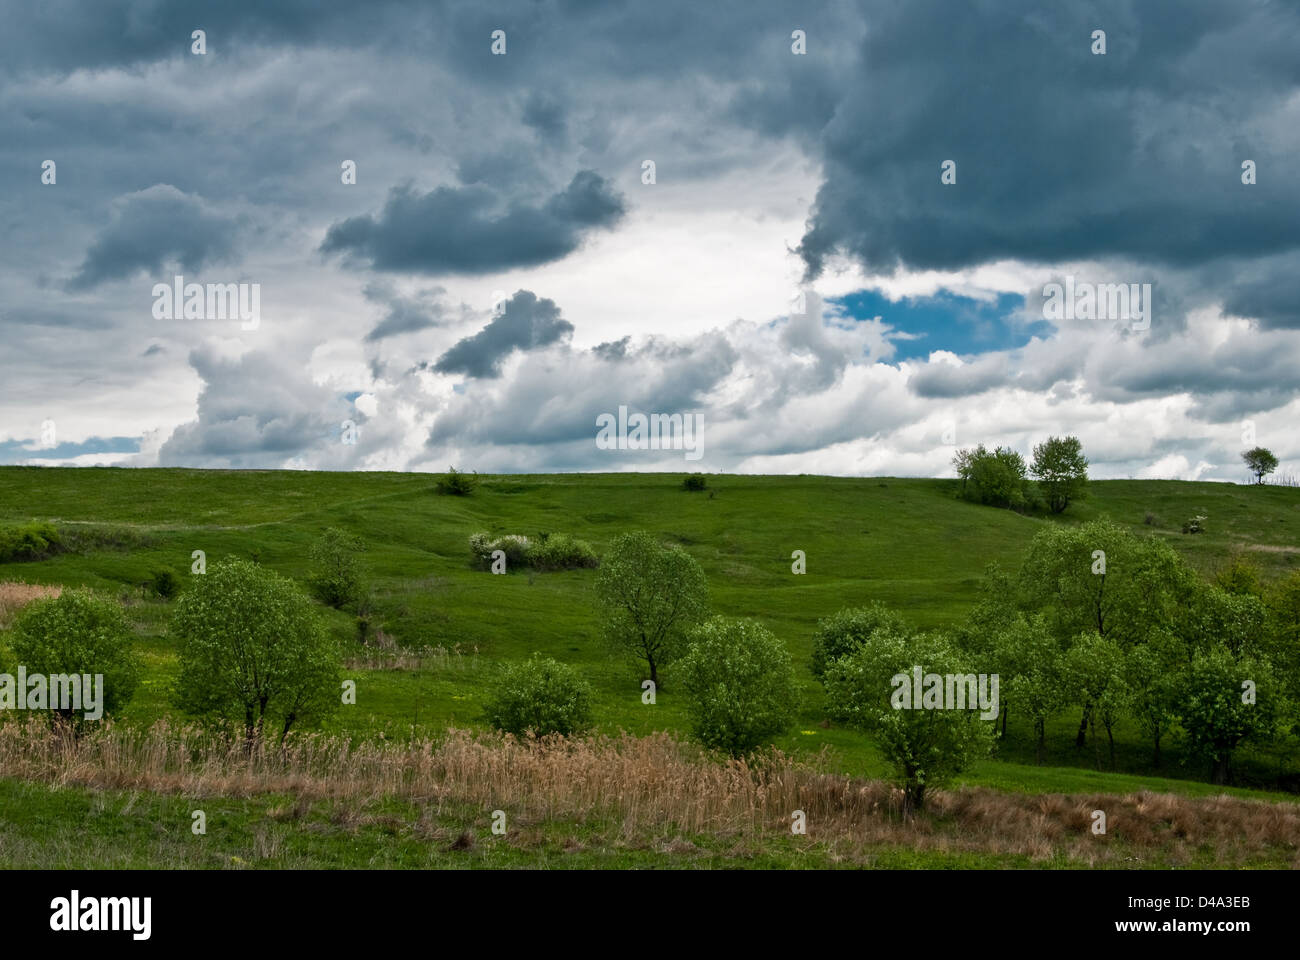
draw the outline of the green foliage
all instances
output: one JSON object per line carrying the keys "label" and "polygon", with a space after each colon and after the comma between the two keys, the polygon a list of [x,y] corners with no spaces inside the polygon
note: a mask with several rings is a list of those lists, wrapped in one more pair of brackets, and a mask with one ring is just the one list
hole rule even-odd
{"label": "green foliage", "polygon": [[1069,680],[1065,659],[1059,644],[1044,627],[1040,618],[1030,622],[1022,619],[1004,631],[1000,639],[1007,665],[1001,668],[1000,675],[1007,679],[1004,697],[1005,709],[1013,709],[1031,720],[1034,728],[1036,745],[1036,761],[1041,763],[1048,721],[1062,711],[1070,696]]}
{"label": "green foliage", "polygon": [[1261,445],[1241,453],[1243,460],[1251,471],[1256,477],[1256,482],[1262,484],[1263,477],[1275,471],[1279,463],[1278,458],[1269,450]]}
{"label": "green foliage", "polygon": [[593,547],[587,542],[566,534],[548,534],[533,542],[526,554],[526,563],[539,570],[559,570],[599,567],[599,557]]}
{"label": "green foliage", "polygon": [[[1213,783],[1227,783],[1232,755],[1244,742],[1265,743],[1276,735],[1286,708],[1281,689],[1271,668],[1266,662],[1247,657],[1236,661],[1225,647],[1216,647],[1195,654],[1190,667],[1179,681],[1175,708],[1186,733],[1191,754],[1211,763]],[[1247,681],[1254,684],[1254,697],[1249,697],[1243,686]]]}
{"label": "green foliage", "polygon": [[494,728],[519,736],[531,733],[537,736],[552,734],[571,735],[582,731],[590,725],[591,707],[591,689],[572,668],[553,659],[534,654],[531,659],[508,665],[503,669],[496,691],[486,706],[486,719]]}
{"label": "green foliage", "polygon": [[1007,447],[999,447],[990,452],[981,443],[977,448],[959,450],[952,461],[961,482],[961,495],[966,499],[979,503],[1022,511],[1031,506],[1033,495],[1028,479],[1024,458],[1017,452]]}
{"label": "green foliage", "polygon": [[439,477],[435,485],[438,493],[445,495],[464,496],[469,496],[477,489],[479,481],[477,475],[457,471],[454,467],[450,467],[448,473]]}
{"label": "green foliage", "polygon": [[696,473],[685,476],[682,485],[684,490],[691,491],[704,491],[707,487],[707,480],[704,474],[700,473]]}
{"label": "green foliage", "polygon": [[1182,532],[1185,534],[1201,534],[1204,530],[1204,522],[1209,518],[1204,515],[1194,515],[1182,524]]}
{"label": "green foliage", "polygon": [[1125,667],[1125,683],[1132,695],[1130,705],[1133,716],[1153,745],[1153,763],[1158,767],[1161,759],[1161,744],[1174,722],[1178,680],[1176,673],[1178,647],[1169,641],[1157,640],[1134,646],[1127,652]]}
{"label": "green foliage", "polygon": [[366,550],[365,543],[359,538],[337,528],[328,528],[312,546],[308,555],[313,569],[309,582],[314,593],[320,601],[333,608],[341,608],[359,599],[363,591],[358,556]]}
{"label": "green foliage", "polygon": [[340,656],[335,642],[327,636],[308,598],[291,581],[250,561],[232,558],[209,564],[206,574],[195,577],[175,605],[168,631],[179,649],[180,671],[176,705],[188,714],[241,729],[250,742],[264,736],[268,722],[283,740],[294,725],[305,726],[318,722],[340,703]]}
{"label": "green foliage", "polygon": [[658,669],[678,657],[683,648],[685,632],[708,614],[708,587],[702,568],[690,554],[678,546],[663,546],[647,532],[635,532],[616,537],[602,563],[595,585],[602,616],[602,632],[607,642],[647,664],[651,681],[659,683]]}
{"label": "green foliage", "polygon": [[1052,513],[1062,513],[1070,503],[1084,496],[1088,479],[1087,472],[1088,462],[1082,451],[1079,439],[1073,436],[1051,437],[1045,442],[1034,447],[1031,471]]}
{"label": "green foliage", "polygon": [[1259,654],[1267,631],[1268,609],[1260,598],[1249,594],[1233,594],[1217,586],[1205,586],[1198,590],[1192,602],[1186,606],[1179,628],[1179,635],[1195,651],[1203,652],[1214,646],[1223,644],[1234,657]]}
{"label": "green foliage", "polygon": [[[24,666],[29,675],[39,673],[49,677],[62,674],[103,674],[103,714],[108,715],[118,712],[133,697],[143,668],[132,649],[133,633],[121,607],[116,601],[97,596],[87,590],[66,590],[58,597],[35,601],[26,607],[15,621],[10,643],[16,666]],[[60,709],[51,711],[76,726],[83,724],[85,712]]]}
{"label": "green foliage", "polygon": [[30,561],[43,559],[55,552],[61,545],[60,533],[52,524],[41,522],[35,522],[19,525],[0,527],[0,562]]}
{"label": "green foliage", "polygon": [[1122,643],[1140,642],[1156,631],[1171,631],[1198,586],[1197,576],[1169,545],[1152,537],[1140,537],[1105,518],[1073,527],[1049,526],[1034,536],[1023,562],[1018,581],[1022,605],[1046,613],[1048,627],[1063,645],[1082,632],[1094,632]]}
{"label": "green foliage", "polygon": [[711,618],[690,631],[689,648],[677,666],[687,698],[693,736],[705,745],[737,757],[747,754],[791,726],[799,701],[790,654],[779,639],[755,620],[718,617]]}
{"label": "green foliage", "polygon": [[1236,595],[1248,595],[1263,598],[1265,591],[1259,568],[1256,564],[1240,553],[1234,553],[1227,562],[1219,566],[1214,575],[1214,583],[1229,593]]}
{"label": "green foliage", "polygon": [[825,676],[828,711],[831,717],[863,730],[873,738],[893,771],[893,780],[903,788],[905,812],[922,809],[927,789],[945,782],[990,751],[993,738],[993,724],[981,719],[976,709],[896,709],[894,703],[895,677],[910,684],[914,666],[921,666],[926,674],[968,674],[969,664],[948,638],[936,634],[913,636],[878,629],[863,645],[830,665]]}
{"label": "green foliage", "polygon": [[164,600],[169,600],[173,598],[181,591],[181,580],[174,571],[168,568],[160,568],[153,571],[150,576],[150,588],[155,595]]}
{"label": "green foliage", "polygon": [[1086,632],[1076,637],[1065,653],[1064,664],[1068,692],[1074,703],[1082,707],[1085,721],[1093,723],[1100,720],[1109,735],[1111,765],[1114,766],[1114,752],[1113,729],[1121,717],[1125,715],[1131,702],[1132,693],[1127,684],[1127,666],[1123,648],[1116,642],[1095,632]]}
{"label": "green foliage", "polygon": [[904,632],[905,626],[902,617],[877,601],[865,608],[842,609],[831,616],[819,621],[813,635],[810,668],[816,677],[822,680],[830,664],[855,650],[867,641],[875,631]]}

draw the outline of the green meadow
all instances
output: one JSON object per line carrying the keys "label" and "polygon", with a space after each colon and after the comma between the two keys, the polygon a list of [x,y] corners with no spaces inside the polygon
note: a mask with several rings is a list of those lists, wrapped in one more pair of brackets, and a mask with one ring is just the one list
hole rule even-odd
{"label": "green meadow", "polygon": [[[680,475],[640,473],[484,476],[471,497],[438,495],[431,475],[400,473],[87,469],[0,467],[0,524],[38,520],[88,532],[86,548],[40,561],[0,564],[0,581],[89,586],[123,598],[136,629],[147,676],[121,719],[131,724],[180,717],[172,703],[177,648],[166,632],[169,605],[143,587],[158,568],[171,568],[185,583],[196,549],[210,562],[228,555],[247,556],[301,581],[309,575],[308,548],[327,526],[342,528],[365,540],[363,563],[382,649],[359,645],[355,614],[320,607],[320,613],[345,649],[345,676],[357,681],[357,704],[338,709],[326,731],[389,738],[436,735],[450,726],[477,726],[498,665],[540,652],[575,666],[593,686],[598,732],[687,732],[685,709],[675,696],[671,665],[653,706],[642,703],[640,670],[601,643],[594,604],[594,570],[490,574],[470,566],[469,535],[570,533],[602,549],[619,533],[642,529],[683,546],[704,566],[715,612],[758,619],[789,645],[805,694],[799,720],[776,746],[840,773],[874,777],[884,772],[879,756],[864,735],[824,723],[821,689],[807,668],[815,622],[843,607],[881,600],[923,630],[956,625],[975,603],[986,565],[1018,566],[1032,536],[1047,523],[1071,524],[1102,516],[1172,543],[1206,577],[1236,553],[1245,553],[1270,580],[1295,568],[1300,550],[1300,489],[1171,481],[1100,481],[1062,516],[1023,515],[958,500],[955,480],[712,475],[704,492],[684,491]],[[1074,748],[1075,710],[1064,713],[1049,730],[1046,762],[1035,765],[1032,732],[1014,713],[995,755],[966,773],[963,783],[1022,793],[1158,790],[1191,796],[1229,793],[1275,800],[1293,798],[1299,767],[1294,739],[1242,753],[1232,788],[1212,787],[1174,740],[1157,770],[1136,727],[1120,727],[1115,770],[1102,751]],[[0,793],[3,819],[56,803],[43,786],[8,783]],[[1201,535],[1181,534],[1182,522],[1195,514],[1208,517]],[[792,552],[806,554],[806,574],[792,574]]]}

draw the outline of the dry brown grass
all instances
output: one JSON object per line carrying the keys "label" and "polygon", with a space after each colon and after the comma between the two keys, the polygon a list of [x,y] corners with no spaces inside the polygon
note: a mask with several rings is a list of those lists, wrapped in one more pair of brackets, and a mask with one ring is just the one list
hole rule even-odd
{"label": "dry brown grass", "polygon": [[[311,735],[299,737],[286,749],[260,748],[250,755],[199,730],[158,724],[148,730],[108,725],[77,741],[53,732],[36,719],[0,725],[0,768],[5,775],[55,784],[241,798],[266,793],[293,794],[295,803],[276,810],[277,821],[299,820],[315,800],[335,801],[335,817],[358,814],[373,801],[399,797],[440,811],[445,803],[509,810],[512,823],[525,827],[555,820],[602,823],[612,838],[624,843],[685,844],[706,835],[753,854],[764,839],[790,836],[791,813],[804,810],[809,833],[794,842],[819,845],[831,861],[868,864],[884,848],[980,854],[1089,865],[1300,864],[1300,805],[1224,797],[1192,798],[1144,792],[1128,795],[1029,795],[974,788],[932,792],[924,815],[909,821],[900,818],[900,792],[885,783],[826,773],[775,752],[756,763],[714,761],[664,735],[521,741],[492,734],[450,730],[444,738],[400,744]],[[1107,835],[1091,834],[1092,810],[1106,811]]]}
{"label": "dry brown grass", "polygon": [[0,582],[0,628],[8,628],[16,615],[22,608],[36,599],[59,596],[63,588],[59,586],[54,586],[16,582]]}

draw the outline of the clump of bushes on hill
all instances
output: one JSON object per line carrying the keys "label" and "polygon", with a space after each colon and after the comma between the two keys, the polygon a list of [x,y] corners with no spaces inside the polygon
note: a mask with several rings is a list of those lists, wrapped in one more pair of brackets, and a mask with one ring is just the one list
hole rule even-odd
{"label": "clump of bushes on hill", "polygon": [[330,607],[339,608],[360,599],[362,592],[361,576],[358,557],[365,549],[365,544],[361,539],[337,528],[328,528],[312,546],[309,555],[313,570],[309,583],[317,598]]}
{"label": "clump of bushes on hill", "polygon": [[1182,531],[1185,534],[1198,534],[1203,532],[1203,523],[1209,518],[1203,515],[1196,515],[1183,522]]}
{"label": "clump of bushes on hill", "polygon": [[496,690],[486,706],[486,719],[494,728],[517,736],[558,734],[566,736],[583,731],[590,725],[591,707],[591,688],[572,668],[553,659],[534,654],[531,659],[506,666],[498,682]]}
{"label": "clump of bushes on hill", "polygon": [[[41,674],[48,678],[64,675],[103,675],[101,711],[105,715],[114,714],[130,700],[139,682],[141,665],[132,648],[132,630],[119,603],[86,590],[66,590],[56,597],[38,600],[25,607],[15,621],[10,644],[17,665],[24,666],[29,676]],[[81,711],[50,702],[52,719],[58,718],[76,727],[83,726],[89,707],[83,690]]]}
{"label": "clump of bushes on hill", "polygon": [[494,538],[484,531],[470,535],[469,544],[474,563],[483,569],[491,568],[494,552],[500,551],[504,554],[507,567],[529,567],[539,570],[557,570],[598,567],[600,558],[589,543],[566,534],[542,533],[535,540],[523,535],[508,534]]}
{"label": "clump of bushes on hill", "polygon": [[0,527],[0,562],[7,562],[41,560],[59,551],[61,543],[60,533],[52,524],[43,522],[35,522],[14,526]]}
{"label": "clump of bushes on hill", "polygon": [[476,489],[479,483],[477,475],[458,471],[452,466],[447,473],[438,478],[435,485],[438,493],[445,495],[466,496],[471,495]]}
{"label": "clump of bushes on hill", "polygon": [[1027,510],[1032,504],[1034,493],[1027,475],[1026,463],[1019,453],[1009,447],[998,447],[991,452],[981,444],[975,448],[959,450],[952,460],[961,484],[960,493],[963,498],[974,502],[1022,511]]}
{"label": "clump of bushes on hill", "polygon": [[88,525],[58,526],[48,522],[36,521],[27,523],[0,526],[0,563],[36,561],[67,553],[84,553],[94,549],[133,549],[147,546],[152,542],[149,538],[130,528]]}
{"label": "clump of bushes on hill", "polygon": [[700,473],[695,473],[686,476],[683,480],[683,489],[687,491],[697,492],[707,489],[707,480],[704,474]]}
{"label": "clump of bushes on hill", "polygon": [[877,630],[901,631],[905,628],[901,616],[877,602],[866,608],[844,609],[818,622],[813,638],[810,667],[814,675],[821,679],[831,664],[854,651],[868,641]]}
{"label": "clump of bushes on hill", "polygon": [[676,668],[687,697],[693,737],[706,746],[736,757],[746,755],[792,725],[799,701],[790,654],[779,639],[755,620],[725,618],[718,616],[699,625],[689,635],[689,647]]}
{"label": "clump of bushes on hill", "polygon": [[166,568],[161,568],[151,572],[149,586],[154,595],[164,600],[169,600],[175,597],[180,591],[181,581],[174,571]]}

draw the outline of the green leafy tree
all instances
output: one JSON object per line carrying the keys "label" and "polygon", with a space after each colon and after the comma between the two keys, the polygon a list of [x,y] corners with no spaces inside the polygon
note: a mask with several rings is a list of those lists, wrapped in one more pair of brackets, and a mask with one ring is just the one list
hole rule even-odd
{"label": "green leafy tree", "polygon": [[810,667],[814,675],[821,679],[830,664],[865,643],[876,630],[881,629],[899,632],[906,628],[900,616],[877,601],[865,608],[842,609],[831,616],[819,621],[813,635]]}
{"label": "green leafy tree", "polygon": [[694,737],[706,746],[737,756],[747,754],[792,724],[799,701],[791,658],[783,643],[757,621],[714,617],[696,627],[690,634],[689,647],[677,667],[687,699]]}
{"label": "green leafy tree", "polygon": [[506,666],[485,711],[488,721],[494,728],[519,736],[531,733],[539,737],[554,734],[568,736],[582,731],[590,725],[592,696],[590,686],[568,665],[535,653],[531,659]]}
{"label": "green leafy tree", "polygon": [[1064,661],[1066,680],[1073,701],[1081,707],[1086,721],[1093,726],[1094,744],[1096,723],[1099,719],[1107,733],[1111,768],[1115,765],[1113,727],[1127,711],[1131,698],[1131,692],[1127,684],[1125,653],[1119,644],[1094,632],[1081,634],[1066,651]]}
{"label": "green leafy tree", "polygon": [[1133,716],[1153,745],[1152,764],[1157,767],[1161,764],[1161,743],[1175,721],[1175,706],[1177,694],[1177,673],[1180,666],[1180,655],[1172,650],[1179,644],[1171,637],[1164,641],[1155,640],[1131,647],[1126,654],[1125,671],[1125,682],[1131,694],[1130,708]]}
{"label": "green leafy tree", "polygon": [[1016,704],[1017,710],[1032,722],[1035,734],[1035,754],[1037,763],[1042,764],[1045,745],[1046,724],[1054,716],[1061,712],[1069,701],[1070,694],[1064,657],[1059,644],[1040,624],[1025,624],[1026,629],[1016,631],[1007,637],[1014,645],[1009,658],[1013,664],[1006,687],[1008,699]]}
{"label": "green leafy tree", "polygon": [[1030,470],[1037,482],[1052,513],[1062,513],[1071,502],[1084,496],[1088,479],[1087,472],[1088,462],[1082,451],[1080,440],[1073,436],[1051,438],[1033,448],[1033,460]]}
{"label": "green leafy tree", "polygon": [[1195,654],[1190,667],[1180,679],[1176,706],[1180,720],[1186,732],[1190,753],[1211,765],[1213,783],[1228,783],[1232,755],[1244,743],[1267,743],[1278,733],[1280,721],[1286,710],[1281,688],[1270,665],[1265,661],[1247,657],[1237,661],[1225,647],[1216,647]]}
{"label": "green leafy tree", "polygon": [[309,581],[315,594],[323,603],[335,608],[340,608],[359,599],[363,591],[358,556],[367,549],[361,539],[337,528],[327,528],[310,549],[309,557],[312,567],[312,573]]}
{"label": "green leafy tree", "polygon": [[952,461],[961,482],[962,496],[975,502],[1018,510],[1023,510],[1030,505],[1031,494],[1024,458],[1011,448],[999,447],[990,452],[981,444],[975,448],[958,451]]}
{"label": "green leafy tree", "polygon": [[1185,608],[1179,632],[1189,646],[1188,654],[1222,644],[1235,657],[1262,653],[1267,634],[1268,609],[1261,599],[1249,594],[1233,594],[1217,586],[1205,586],[1198,590],[1193,599]]}
{"label": "green leafy tree", "polygon": [[242,729],[249,747],[263,738],[268,724],[278,731],[282,743],[294,725],[315,724],[340,703],[340,658],[338,648],[324,630],[310,601],[292,582],[250,561],[231,558],[211,564],[204,576],[196,576],[175,605],[169,631],[181,654],[177,704],[187,713]]}
{"label": "green leafy tree", "polygon": [[1278,458],[1269,450],[1261,445],[1241,453],[1242,458],[1250,470],[1256,477],[1256,482],[1261,485],[1265,476],[1275,471],[1279,464]]}
{"label": "green leafy tree", "polygon": [[892,778],[903,790],[905,816],[923,809],[927,790],[944,783],[976,759],[988,755],[993,741],[993,723],[981,719],[978,710],[896,708],[895,704],[896,677],[901,675],[910,683],[914,666],[921,666],[926,673],[965,674],[973,672],[952,641],[943,635],[909,635],[878,630],[861,646],[829,666],[825,676],[828,714],[833,718],[865,731],[872,737],[892,767]]}
{"label": "green leafy tree", "polygon": [[[28,675],[41,674],[48,678],[77,675],[103,676],[101,709],[104,715],[116,713],[131,699],[140,679],[142,665],[132,649],[133,633],[119,603],[84,590],[64,590],[60,596],[35,601],[22,610],[13,626],[9,644],[18,665],[25,667]],[[84,725],[87,708],[83,690],[81,711],[51,700],[51,719],[57,718],[77,729]]]}
{"label": "green leafy tree", "polygon": [[691,555],[677,546],[663,546],[648,533],[638,532],[617,536],[602,563],[596,581],[597,598],[603,614],[602,631],[608,643],[647,663],[650,680],[659,686],[659,669],[680,655],[684,647],[685,631],[708,615],[708,591],[703,569]]}

